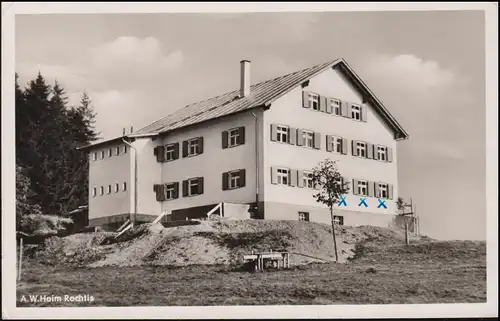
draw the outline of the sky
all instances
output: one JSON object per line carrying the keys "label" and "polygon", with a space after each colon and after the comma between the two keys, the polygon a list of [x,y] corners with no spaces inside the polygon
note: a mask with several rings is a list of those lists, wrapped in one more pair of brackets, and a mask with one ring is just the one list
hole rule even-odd
{"label": "sky", "polygon": [[88,92],[97,115],[97,129],[104,139],[121,135],[124,127],[138,129],[190,103],[209,98],[239,88],[239,60],[252,60],[252,83],[269,79],[341,57],[345,59],[376,94],[410,135],[409,140],[398,142],[400,194],[406,199],[412,199],[420,218],[421,233],[440,239],[486,239],[485,138],[485,51],[484,16],[483,11],[437,11],[381,12],[256,13],[210,14],[101,14],[17,15],[15,23],[16,66],[22,86],[40,72],[52,84],[56,79],[65,88],[70,104],[77,104],[83,90]]}

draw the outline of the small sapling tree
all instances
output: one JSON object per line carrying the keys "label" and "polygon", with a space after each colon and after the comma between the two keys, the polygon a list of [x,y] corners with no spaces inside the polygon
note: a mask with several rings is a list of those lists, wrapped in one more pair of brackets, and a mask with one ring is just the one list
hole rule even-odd
{"label": "small sapling tree", "polygon": [[329,208],[331,216],[332,232],[334,246],[335,258],[336,262],[338,262],[338,251],[336,241],[334,222],[334,205],[338,203],[342,195],[346,194],[349,190],[349,183],[344,181],[343,177],[338,170],[336,161],[330,159],[326,159],[319,163],[313,170],[312,177],[314,186],[319,191],[313,195],[317,202],[324,204]]}

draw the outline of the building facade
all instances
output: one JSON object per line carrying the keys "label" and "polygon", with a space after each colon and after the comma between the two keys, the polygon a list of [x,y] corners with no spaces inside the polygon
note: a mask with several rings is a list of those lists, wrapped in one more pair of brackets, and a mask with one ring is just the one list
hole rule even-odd
{"label": "building facade", "polygon": [[204,217],[216,204],[223,203],[223,215],[262,219],[303,220],[330,223],[330,213],[325,206],[316,202],[312,195],[316,192],[311,180],[311,169],[327,158],[337,161],[339,171],[350,184],[350,190],[335,208],[336,220],[339,224],[388,226],[394,218],[398,193],[397,141],[409,138],[406,132],[344,60],[339,59],[250,86],[250,61],[241,61],[241,84],[238,90],[187,106],[157,121],[134,133],[86,147],[90,156],[89,179],[89,216],[91,224],[97,225],[123,221],[129,217],[147,221],[166,211],[166,220],[181,220]]}

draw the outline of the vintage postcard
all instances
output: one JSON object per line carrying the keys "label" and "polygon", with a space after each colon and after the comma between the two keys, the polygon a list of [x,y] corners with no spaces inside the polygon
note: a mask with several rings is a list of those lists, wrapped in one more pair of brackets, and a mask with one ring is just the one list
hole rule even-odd
{"label": "vintage postcard", "polygon": [[497,120],[498,84],[497,3],[470,3],[135,3],[2,3],[2,313],[4,318],[235,318],[498,317],[497,238]]}

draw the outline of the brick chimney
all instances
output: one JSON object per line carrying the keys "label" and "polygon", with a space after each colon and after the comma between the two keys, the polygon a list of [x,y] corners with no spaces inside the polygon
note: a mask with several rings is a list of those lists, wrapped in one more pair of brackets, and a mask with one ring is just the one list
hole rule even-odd
{"label": "brick chimney", "polygon": [[242,60],[240,63],[241,67],[240,78],[241,76],[240,89],[240,97],[247,97],[250,93],[250,66],[251,62],[248,60]]}

